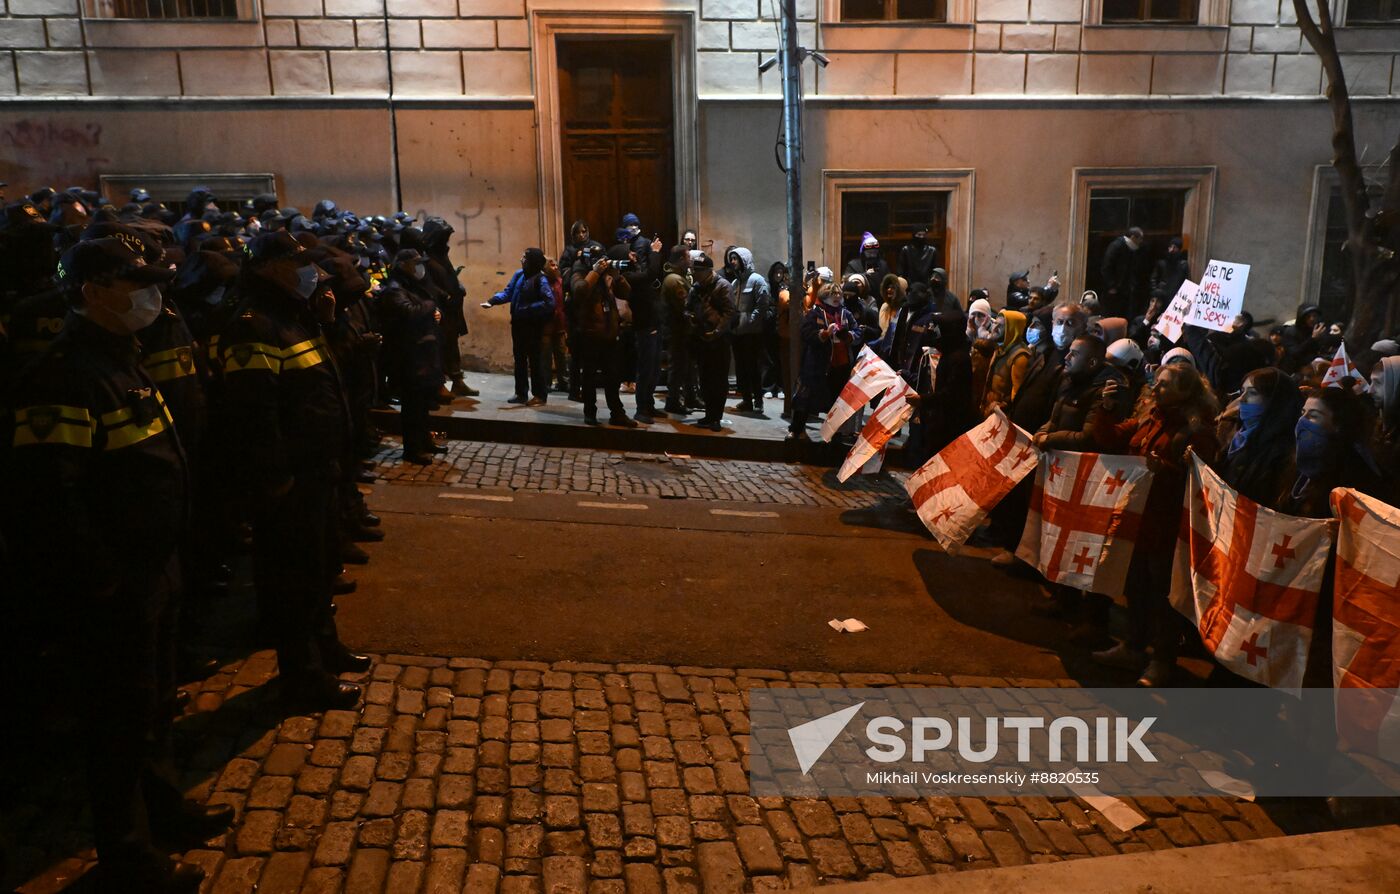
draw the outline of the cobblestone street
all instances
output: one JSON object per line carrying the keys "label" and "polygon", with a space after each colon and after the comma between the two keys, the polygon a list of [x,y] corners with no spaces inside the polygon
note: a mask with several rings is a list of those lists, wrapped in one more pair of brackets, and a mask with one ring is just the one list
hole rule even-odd
{"label": "cobblestone street", "polygon": [[[276,665],[271,653],[258,653],[191,687],[193,700],[178,728],[181,761],[194,795],[238,808],[236,828],[184,856],[207,869],[216,894],[240,892],[470,892],[478,894],[719,894],[1073,859],[1280,835],[1281,831],[1258,804],[1225,798],[1125,799],[1147,822],[1126,832],[1077,799],[1015,798],[835,799],[828,801],[749,797],[746,775],[747,691],[758,686],[1031,686],[1034,681],[918,675],[786,673],[775,670],[521,662],[382,655],[369,674],[362,709],[280,718],[268,690]],[[17,843],[12,862],[47,867],[23,891],[53,891],[83,869],[82,847],[81,784],[62,805],[6,812],[6,839]],[[70,830],[58,844],[46,836],[54,827]]]}
{"label": "cobblestone street", "polygon": [[471,488],[497,488],[558,493],[577,492],[605,495],[729,501],[851,508],[865,508],[890,498],[905,499],[903,472],[857,477],[842,485],[836,481],[834,470],[805,465],[708,459],[641,453],[620,453],[452,440],[446,444],[448,451],[429,467],[400,462],[398,441],[387,439],[376,457],[378,477],[392,483]]}

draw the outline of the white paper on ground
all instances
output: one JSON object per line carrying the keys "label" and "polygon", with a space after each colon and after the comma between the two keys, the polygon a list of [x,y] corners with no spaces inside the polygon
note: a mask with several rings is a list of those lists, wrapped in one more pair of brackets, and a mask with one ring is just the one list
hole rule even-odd
{"label": "white paper on ground", "polygon": [[848,618],[843,620],[834,619],[828,620],[828,625],[837,632],[852,633],[857,633],[869,629],[864,623],[857,619],[853,618]]}
{"label": "white paper on ground", "polygon": [[1086,796],[1080,795],[1081,799],[1089,806],[1097,810],[1110,822],[1123,831],[1128,831],[1145,822],[1145,818],[1119,799],[1111,796],[1101,795]]}
{"label": "white paper on ground", "polygon": [[1199,770],[1200,777],[1209,785],[1222,793],[1243,799],[1251,802],[1255,800],[1255,791],[1248,781],[1238,779],[1218,770]]}

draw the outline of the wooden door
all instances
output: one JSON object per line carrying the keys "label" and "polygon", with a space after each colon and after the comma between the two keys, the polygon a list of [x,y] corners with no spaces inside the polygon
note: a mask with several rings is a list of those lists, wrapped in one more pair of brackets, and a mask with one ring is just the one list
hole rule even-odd
{"label": "wooden door", "polygon": [[565,234],[573,220],[586,220],[594,239],[610,245],[624,213],[637,213],[645,235],[659,234],[667,247],[677,242],[674,152],[674,129],[671,46],[669,40],[649,38],[607,39],[560,38],[558,45],[564,219],[560,225]]}

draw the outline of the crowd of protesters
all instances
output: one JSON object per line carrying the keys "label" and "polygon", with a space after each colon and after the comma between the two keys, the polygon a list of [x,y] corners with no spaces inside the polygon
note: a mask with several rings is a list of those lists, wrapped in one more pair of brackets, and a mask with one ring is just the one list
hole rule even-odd
{"label": "crowd of protesters", "polygon": [[[283,699],[299,711],[354,707],[361,689],[337,677],[370,665],[339,641],[332,597],[354,590],[344,565],[369,561],[359,543],[385,536],[357,489],[379,444],[369,410],[397,400],[405,462],[427,464],[442,450],[430,433],[430,410],[472,392],[461,376],[465,292],[448,252],[452,228],[439,218],[360,217],[325,199],[308,216],[269,195],[230,205],[203,188],[172,209],[138,189],[119,207],[89,190],[43,190],[5,206],[0,228],[0,403],[5,429],[0,445],[0,572],[25,605],[10,615],[19,641],[43,642],[63,626],[105,692],[85,704],[95,835],[108,890],[195,891],[203,873],[160,855],[151,836],[210,833],[232,820],[228,807],[194,805],[168,781],[169,732],[184,655],[176,628],[229,583],[232,556],[250,552],[261,631],[276,650]],[[1000,309],[985,289],[957,297],[924,230],[899,250],[893,270],[870,233],[839,275],[814,263],[799,280],[780,262],[760,273],[748,248],[730,245],[715,258],[690,230],[669,250],[628,214],[606,247],[577,221],[558,260],[528,247],[513,278],[481,306],[509,305],[517,403],[543,405],[554,391],[582,403],[587,423],[598,424],[597,391],[603,390],[608,424],[630,427],[699,412],[698,426],[720,431],[734,373],[740,413],[764,414],[765,400],[782,395],[791,440],[807,439],[807,424],[829,408],[867,345],[908,381],[915,410],[902,454],[916,466],[999,409],[1046,448],[1143,455],[1154,475],[1129,575],[1129,637],[1111,645],[1106,599],[1057,586],[1043,611],[1075,625],[1069,635],[1102,662],[1140,672],[1143,686],[1168,682],[1184,632],[1166,597],[1189,451],[1212,463],[1232,488],[1268,507],[1298,516],[1327,516],[1330,489],[1345,486],[1400,503],[1400,347],[1387,338],[1357,356],[1371,399],[1358,379],[1322,386],[1341,332],[1310,305],[1262,336],[1245,313],[1223,334],[1189,327],[1175,344],[1153,326],[1190,269],[1178,240],[1146,278],[1137,274],[1143,234],[1133,229],[1110,245],[1102,271],[1107,293],[1060,301],[1058,278],[1033,287],[1026,271],[1011,274]],[[1032,497],[1029,478],[996,507],[976,539],[999,550],[991,562],[1010,569]],[[788,369],[793,339],[800,343],[798,369]],[[791,301],[801,302],[800,325],[790,327]]]}

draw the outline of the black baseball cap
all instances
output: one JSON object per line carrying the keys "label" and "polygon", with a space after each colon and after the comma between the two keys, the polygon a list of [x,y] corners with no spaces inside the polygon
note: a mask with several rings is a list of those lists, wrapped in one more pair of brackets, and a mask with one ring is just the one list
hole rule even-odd
{"label": "black baseball cap", "polygon": [[249,265],[255,267],[280,259],[294,256],[307,250],[292,235],[284,230],[279,230],[275,232],[259,235],[244,247]]}
{"label": "black baseball cap", "polygon": [[144,256],[147,246],[141,238],[133,234],[120,232],[112,235],[80,242],[64,253],[57,268],[58,280],[63,289],[76,289],[94,278],[116,278],[145,283],[164,283],[174,278],[176,272],[168,268],[147,263]]}

